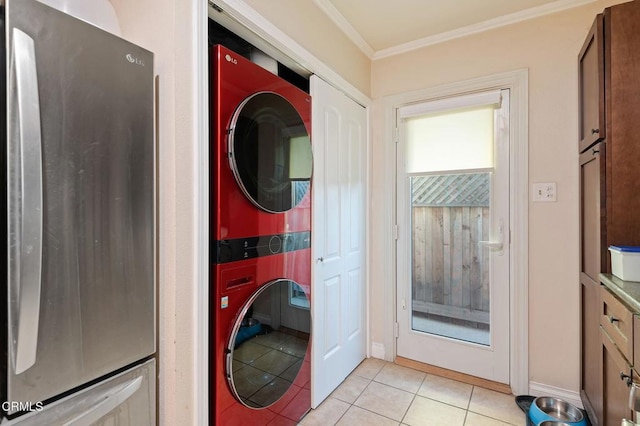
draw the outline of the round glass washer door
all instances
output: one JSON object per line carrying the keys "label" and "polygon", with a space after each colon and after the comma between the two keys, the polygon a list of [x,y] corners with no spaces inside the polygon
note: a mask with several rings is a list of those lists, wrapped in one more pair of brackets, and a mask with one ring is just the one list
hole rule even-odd
{"label": "round glass washer door", "polygon": [[231,391],[239,402],[252,409],[260,409],[268,407],[277,402],[289,390],[299,373],[310,343],[311,320],[308,297],[302,288],[294,281],[279,279],[271,282],[262,287],[247,301],[237,318],[227,345],[226,375]]}
{"label": "round glass washer door", "polygon": [[290,102],[283,97],[273,92],[259,92],[247,98],[238,106],[232,117],[228,137],[230,166],[242,191],[254,205],[268,212],[279,213],[292,209],[300,202],[310,187],[312,172],[312,154],[310,138],[303,121],[300,115]]}

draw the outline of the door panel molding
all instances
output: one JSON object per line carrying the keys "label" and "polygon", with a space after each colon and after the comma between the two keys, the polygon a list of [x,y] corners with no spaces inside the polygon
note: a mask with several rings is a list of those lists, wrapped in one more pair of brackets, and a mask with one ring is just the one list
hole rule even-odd
{"label": "door panel molding", "polygon": [[313,138],[315,170],[313,185],[313,256],[316,260],[312,274],[313,291],[312,306],[314,343],[311,362],[312,374],[311,404],[314,409],[329,395],[366,356],[367,340],[367,246],[366,242],[368,171],[367,164],[367,110],[316,76],[311,76],[311,91],[313,103]]}

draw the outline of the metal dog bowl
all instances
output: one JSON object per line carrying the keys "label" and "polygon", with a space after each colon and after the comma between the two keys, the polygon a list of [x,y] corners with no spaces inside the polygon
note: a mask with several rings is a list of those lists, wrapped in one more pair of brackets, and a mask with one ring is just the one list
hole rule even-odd
{"label": "metal dog bowl", "polygon": [[586,426],[587,422],[581,410],[575,406],[558,398],[550,397],[539,397],[534,399],[529,410],[529,417],[537,426],[548,421],[550,425],[555,425]]}

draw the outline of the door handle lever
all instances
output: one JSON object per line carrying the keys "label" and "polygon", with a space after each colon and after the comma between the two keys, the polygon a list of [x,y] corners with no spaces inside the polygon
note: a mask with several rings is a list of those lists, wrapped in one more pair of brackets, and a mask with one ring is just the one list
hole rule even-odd
{"label": "door handle lever", "polygon": [[499,241],[479,241],[478,244],[488,248],[502,250],[503,246],[503,243]]}
{"label": "door handle lever", "polygon": [[498,240],[496,241],[478,241],[478,244],[482,246],[498,252],[497,255],[503,255],[504,241],[504,227],[503,220],[501,217],[498,221],[498,230],[497,228]]}

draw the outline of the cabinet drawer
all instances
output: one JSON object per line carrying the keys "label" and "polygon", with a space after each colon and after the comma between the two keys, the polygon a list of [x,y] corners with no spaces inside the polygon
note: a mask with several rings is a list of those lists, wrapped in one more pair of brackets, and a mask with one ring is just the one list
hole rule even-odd
{"label": "cabinet drawer", "polygon": [[633,315],[631,311],[605,287],[601,285],[601,311],[600,324],[628,361],[633,362]]}

